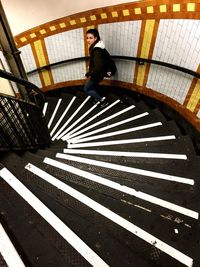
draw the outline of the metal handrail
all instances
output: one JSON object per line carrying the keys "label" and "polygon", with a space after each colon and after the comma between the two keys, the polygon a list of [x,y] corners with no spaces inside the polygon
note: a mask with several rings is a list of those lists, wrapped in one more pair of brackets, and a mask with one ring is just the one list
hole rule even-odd
{"label": "metal handrail", "polygon": [[[112,55],[112,58],[128,60],[132,61],[136,61],[139,65],[143,65],[145,63],[154,64],[177,70],[182,72],[193,76],[197,78],[200,78],[200,73],[194,71],[183,67],[168,63],[151,59],[142,58],[138,57],[122,56],[116,55]],[[61,61],[57,62],[45,65],[45,66],[27,72],[28,75],[36,72],[50,69],[50,68],[55,66],[64,64],[76,61],[87,60],[90,58],[88,57],[79,57],[77,58],[68,59]]]}
{"label": "metal handrail", "polygon": [[[39,88],[34,84],[30,82],[29,81],[19,77],[14,76],[13,74],[8,72],[4,70],[0,70],[0,77],[7,79],[7,80],[15,82],[26,87],[28,96],[30,97],[28,98],[36,104],[36,105],[40,105],[41,100],[43,102],[45,101],[45,97],[44,94],[40,88]],[[38,101],[38,97],[35,96],[39,95],[40,101]]]}

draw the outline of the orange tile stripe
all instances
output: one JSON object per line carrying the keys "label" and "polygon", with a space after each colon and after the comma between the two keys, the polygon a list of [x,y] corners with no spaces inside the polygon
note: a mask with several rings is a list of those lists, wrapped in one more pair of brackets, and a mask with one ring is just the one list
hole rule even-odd
{"label": "orange tile stripe", "polygon": [[[142,46],[144,38],[144,35],[146,23],[145,19],[144,21],[143,19],[141,27],[139,40],[138,45],[137,57],[140,57],[141,53]],[[133,83],[135,83],[136,85],[139,69],[139,65],[137,64],[136,63],[135,70]]]}
{"label": "orange tile stripe", "polygon": [[[151,58],[154,45],[154,34],[157,34],[156,29],[157,22],[161,19],[200,19],[200,0],[180,0],[175,2],[175,0],[166,1],[160,0],[147,0],[149,1],[144,1],[118,5],[86,11],[74,15],[61,18],[39,26],[25,32],[15,37],[16,44],[18,48],[31,43],[37,65],[39,68],[41,63],[37,57],[37,50],[34,43],[38,41],[42,41],[42,47],[44,45],[43,41],[45,37],[53,35],[62,32],[78,28],[83,28],[83,30],[92,25],[96,27],[98,24],[107,23],[128,21],[137,20],[142,20],[143,29],[140,30],[143,34],[146,21],[155,20],[151,43],[148,54],[148,58]],[[200,107],[200,97],[198,92],[200,91],[198,79],[194,79],[185,101],[184,106],[179,107],[179,110],[183,115],[186,111],[186,116],[192,120],[196,120],[190,115],[197,113]],[[153,95],[153,91],[145,88],[150,66],[148,63],[143,71],[142,87],[134,84],[129,84],[131,87],[136,86],[140,92],[141,91],[148,95],[149,94]],[[53,80],[51,72],[45,71],[45,73],[40,73],[40,75],[43,87],[47,89],[54,88],[60,88],[53,84]],[[136,82],[139,74],[139,68],[136,66],[134,78],[134,82]],[[143,39],[142,34],[141,34],[140,43],[142,46]],[[138,49],[138,55],[141,55],[142,51]],[[46,53],[46,61],[48,65],[48,57]],[[43,48],[44,55],[46,50],[44,46]],[[75,85],[77,81],[73,81]],[[162,97],[166,97],[163,94]],[[185,110],[184,107],[188,107]]]}
{"label": "orange tile stripe", "polygon": [[[38,68],[42,67],[48,64],[49,64],[49,62],[46,48],[44,40],[38,40],[31,44],[31,46],[35,60],[37,67]],[[42,86],[46,86],[50,85],[54,83],[53,81],[53,77],[51,71],[52,70],[44,70],[40,72],[39,73],[40,78],[42,85]]]}
{"label": "orange tile stripe", "polygon": [[[190,88],[186,97],[183,105],[188,109],[194,112],[198,112],[197,107],[199,103],[200,97],[200,80],[198,78],[194,78],[191,84]],[[197,72],[200,73],[200,63],[197,69]]]}
{"label": "orange tile stripe", "polygon": [[[150,45],[149,54],[148,58],[151,59],[152,59],[154,49],[156,41],[159,25],[159,20],[156,20],[154,26],[152,37],[151,43]],[[146,64],[146,68],[144,77],[143,86],[147,87],[146,86],[146,85],[148,78],[149,73],[151,64]]]}
{"label": "orange tile stripe", "polygon": [[194,0],[192,1],[188,0],[180,1],[180,3],[175,3],[167,1],[164,5],[162,0],[157,1],[153,0],[151,1],[146,1],[136,2],[128,4],[122,4],[103,8],[99,8],[92,10],[61,18],[39,26],[20,34],[15,37],[17,47],[21,47],[27,44],[35,42],[35,41],[60,32],[71,30],[76,28],[80,28],[98,24],[115,22],[132,20],[167,19],[173,18],[194,19],[200,19],[200,4],[199,0]]}
{"label": "orange tile stripe", "polygon": [[[138,53],[138,57],[148,59],[150,55],[150,49],[153,45],[152,46],[152,42],[155,43],[153,36],[155,25],[156,25],[155,20],[146,20],[145,22],[145,26],[141,27],[143,28],[141,29],[145,31],[140,35],[142,39],[142,41],[138,43],[142,43],[141,47],[141,51],[142,52]],[[147,70],[147,64],[143,64],[145,65],[137,65],[137,71],[136,84],[140,86],[144,86],[144,84],[147,78],[146,79],[145,74]]]}

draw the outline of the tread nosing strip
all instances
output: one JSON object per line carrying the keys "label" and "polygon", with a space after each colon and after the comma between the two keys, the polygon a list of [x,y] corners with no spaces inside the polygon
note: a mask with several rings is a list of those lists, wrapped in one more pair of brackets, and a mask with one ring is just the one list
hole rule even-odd
{"label": "tread nosing strip", "polygon": [[[184,254],[180,251],[167,244],[161,240],[152,235],[146,231],[130,222],[112,211],[88,197],[52,176],[37,168],[40,172],[39,177],[45,180],[55,186],[59,189],[70,195],[89,207],[100,214],[122,227],[133,234],[137,236],[146,242],[156,247],[170,256],[189,267],[191,267],[193,263],[193,259],[188,256]],[[33,172],[34,165],[28,164],[25,168]]]}
{"label": "tread nosing strip", "polygon": [[[0,172],[0,176],[31,206],[55,229],[58,233],[78,251],[90,264],[97,267],[101,266],[103,267],[108,265],[92,250],[69,228],[45,205],[26,187],[8,170],[4,167]],[[34,165],[28,164],[25,168],[31,171]]]}

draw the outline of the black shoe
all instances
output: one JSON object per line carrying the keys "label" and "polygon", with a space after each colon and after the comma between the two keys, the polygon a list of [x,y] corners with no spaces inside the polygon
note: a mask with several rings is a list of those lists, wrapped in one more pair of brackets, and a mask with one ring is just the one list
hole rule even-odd
{"label": "black shoe", "polygon": [[100,101],[99,107],[100,106],[102,108],[104,108],[108,106],[109,104],[106,99],[105,97],[101,100]]}

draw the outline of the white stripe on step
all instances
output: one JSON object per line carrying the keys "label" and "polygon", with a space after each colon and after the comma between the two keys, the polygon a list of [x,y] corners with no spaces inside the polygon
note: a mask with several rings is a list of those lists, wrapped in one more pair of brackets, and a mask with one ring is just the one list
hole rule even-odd
{"label": "white stripe on step", "polygon": [[74,148],[87,147],[91,147],[98,146],[96,147],[103,146],[115,145],[124,144],[138,143],[147,142],[153,142],[167,140],[172,140],[177,138],[173,135],[171,135],[169,136],[152,137],[146,138],[129,139],[121,140],[110,141],[98,142],[89,143],[75,144],[68,144],[68,148]]}
{"label": "white stripe on step", "polygon": [[[76,199],[89,207],[93,210],[117,224],[133,234],[137,236],[151,245],[154,246],[164,252],[178,261],[189,267],[192,267],[193,263],[193,259],[186,255],[169,245],[137,226],[120,216],[113,212],[109,209],[98,203],[90,198],[86,196],[52,176],[31,164],[27,164],[26,168],[40,177],[53,185],[60,190],[61,190],[70,195]],[[96,262],[96,266],[99,266]]]}
{"label": "white stripe on step", "polygon": [[70,130],[76,125],[85,117],[95,109],[99,104],[99,102],[98,102],[94,105],[78,119],[65,130],[68,132],[70,131],[68,130]]}
{"label": "white stripe on step", "polygon": [[[101,124],[114,118],[126,112],[127,112],[132,109],[136,107],[133,105],[131,106],[130,106],[110,116],[95,123],[90,125],[87,127],[83,129],[78,132],[77,132],[73,135],[75,136],[79,135],[79,134],[84,132]],[[67,140],[65,135],[64,138],[61,138],[65,141]]]}
{"label": "white stripe on step", "polygon": [[64,132],[63,132],[66,127],[69,123],[77,114],[82,108],[85,104],[90,98],[90,96],[88,96],[83,102],[75,111],[71,116],[66,122],[59,130],[56,134],[55,133],[54,139],[57,138],[55,139],[59,139],[66,133]]}
{"label": "white stripe on step", "polygon": [[48,105],[48,102],[45,102],[44,104],[43,111],[44,112],[42,112],[45,117],[47,109]]}
{"label": "white stripe on step", "polygon": [[0,223],[0,252],[2,255],[4,259],[7,264],[8,267],[25,267],[25,266],[16,250],[13,245],[11,241],[5,231],[2,225]]}
{"label": "white stripe on step", "polygon": [[97,118],[104,113],[120,102],[119,98],[118,100],[117,100],[113,103],[93,116],[89,119],[84,122],[80,125],[75,128],[64,136],[64,137],[62,138],[67,140],[69,136],[70,137],[75,136],[77,131],[81,128],[82,128],[93,120]]}
{"label": "white stripe on step", "polygon": [[[71,166],[45,157],[44,162],[50,165],[66,171],[75,174],[84,178],[109,187],[125,193],[130,195],[160,206],[171,210],[190,217],[196,219],[198,219],[199,215],[198,212],[188,209],[172,203],[153,196],[139,191],[137,191],[133,188],[131,188],[109,180],[104,178],[101,176],[95,175],[91,173]],[[91,161],[84,158],[80,158],[58,153],[56,157],[83,163],[90,164]],[[94,165],[94,163],[91,164]]]}
{"label": "white stripe on step", "polygon": [[68,155],[60,153],[57,153],[56,156],[57,157],[65,159],[70,159],[74,161],[90,164],[89,165],[101,166],[100,167],[112,169],[135,174],[146,176],[158,179],[166,180],[176,182],[185,184],[194,185],[194,180],[189,178],[185,178],[183,177],[165,174],[153,171],[150,171],[132,167],[129,167],[112,163],[108,163],[103,161],[99,161],[76,156]]}
{"label": "white stripe on step", "polygon": [[[56,130],[66,114],[75,100],[76,98],[76,96],[74,96],[71,100],[67,107],[61,116],[52,130],[50,134],[52,136]],[[56,139],[53,137],[52,140],[53,141]]]}
{"label": "white stripe on step", "polygon": [[144,113],[140,114],[130,118],[117,122],[101,128],[99,128],[90,132],[88,132],[84,134],[78,136],[74,138],[68,140],[69,143],[74,141],[73,140],[83,139],[81,138],[86,137],[97,133],[100,132],[107,130],[111,128],[119,126],[123,124],[128,123],[135,120],[139,119],[148,115],[150,114],[147,112]]}
{"label": "white stripe on step", "polygon": [[103,134],[89,137],[81,139],[74,139],[68,140],[68,142],[76,144],[77,143],[81,143],[93,140],[105,138],[118,135],[125,134],[132,132],[138,131],[146,129],[153,128],[159,126],[163,125],[162,124],[161,122],[155,122],[157,123],[153,123],[144,125],[131,128],[127,129],[120,130]]}
{"label": "white stripe on step", "polygon": [[114,156],[132,157],[147,158],[153,158],[172,159],[178,159],[185,160],[187,159],[187,155],[183,154],[176,154],[160,153],[156,153],[138,152],[132,152],[118,151],[114,151],[96,150],[90,150],[72,149],[64,149],[63,152],[69,154],[76,154],[95,155]]}
{"label": "white stripe on step", "polygon": [[57,103],[53,113],[50,119],[48,124],[48,128],[50,128],[51,125],[56,114],[62,100],[61,98],[60,98]]}
{"label": "white stripe on step", "polygon": [[[0,172],[0,176],[27,202],[50,224],[58,233],[78,251],[91,265],[96,267],[103,266],[101,267],[108,266],[93,250],[92,250],[73,232],[47,207],[28,189],[11,173],[4,167]],[[29,164],[25,168],[31,171],[35,170],[33,165]],[[44,171],[44,177],[48,177]],[[37,167],[35,167],[38,171]]]}

